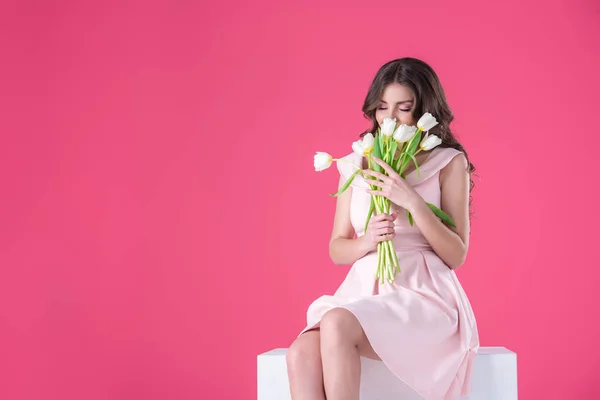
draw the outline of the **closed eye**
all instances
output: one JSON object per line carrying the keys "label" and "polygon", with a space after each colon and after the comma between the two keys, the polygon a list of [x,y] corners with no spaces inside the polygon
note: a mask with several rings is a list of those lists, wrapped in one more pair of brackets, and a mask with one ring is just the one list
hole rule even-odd
{"label": "closed eye", "polygon": [[[407,109],[400,109],[400,111],[407,112],[411,111],[411,108]],[[386,108],[381,108],[380,106],[379,110],[386,110]]]}

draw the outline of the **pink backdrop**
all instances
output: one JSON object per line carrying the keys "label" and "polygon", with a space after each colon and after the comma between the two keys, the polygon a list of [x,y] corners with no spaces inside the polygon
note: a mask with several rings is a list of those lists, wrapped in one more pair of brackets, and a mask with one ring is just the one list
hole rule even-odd
{"label": "pink backdrop", "polygon": [[495,4],[433,0],[426,2],[309,2],[285,4],[273,0],[258,2],[71,2],[11,1],[1,4],[0,145],[0,398],[5,399],[255,399],[256,355],[276,347],[287,347],[305,323],[306,306],[316,297],[335,290],[349,268],[331,264],[327,249],[334,209],[335,170],[315,174],[311,160],[316,149],[341,156],[350,152],[350,144],[367,125],[359,110],[371,79],[381,64],[396,57],[416,56],[430,63],[440,75],[456,118],[454,128],[477,168],[471,247],[467,263],[458,273],[478,317],[482,346],[503,345],[518,353],[520,399],[597,399],[599,316],[597,244],[597,167],[587,163],[597,162],[600,25],[597,1],[509,1]]}

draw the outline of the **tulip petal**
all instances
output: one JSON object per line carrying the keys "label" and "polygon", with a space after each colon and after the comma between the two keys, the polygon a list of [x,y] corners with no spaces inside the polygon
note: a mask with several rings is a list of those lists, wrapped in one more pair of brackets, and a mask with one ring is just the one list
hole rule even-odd
{"label": "tulip petal", "polygon": [[417,128],[417,127],[413,126],[409,126],[405,124],[401,124],[395,132],[393,136],[395,140],[401,143],[403,143],[409,141],[416,132]]}
{"label": "tulip petal", "polygon": [[314,167],[316,171],[322,171],[329,168],[331,165],[333,161],[333,159],[331,155],[325,152],[317,152],[314,156]]}
{"label": "tulip petal", "polygon": [[438,123],[436,119],[431,113],[427,112],[418,120],[417,125],[420,129],[424,131],[428,131],[438,124]]}
{"label": "tulip petal", "polygon": [[362,141],[359,140],[352,143],[352,148],[354,152],[358,154],[362,157],[365,155],[365,150],[362,144]]}
{"label": "tulip petal", "polygon": [[395,119],[394,119],[388,117],[384,118],[383,123],[381,127],[381,133],[385,136],[389,136],[393,135],[396,123]]}
{"label": "tulip petal", "polygon": [[374,136],[370,132],[366,135],[365,135],[362,141],[362,144],[366,151],[367,150],[372,150],[372,149],[374,145]]}
{"label": "tulip petal", "polygon": [[421,141],[420,146],[420,148],[425,151],[427,151],[431,150],[436,147],[442,143],[442,141],[438,136],[434,135],[429,135],[429,134]]}

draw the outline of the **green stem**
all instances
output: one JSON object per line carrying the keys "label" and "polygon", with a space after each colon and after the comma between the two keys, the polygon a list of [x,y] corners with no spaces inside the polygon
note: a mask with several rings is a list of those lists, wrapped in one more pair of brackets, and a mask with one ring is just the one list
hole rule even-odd
{"label": "green stem", "polygon": [[379,242],[377,247],[378,257],[377,256],[378,260],[377,267],[376,278],[378,278],[381,276],[382,268],[382,260],[383,262],[381,255],[381,242]]}
{"label": "green stem", "polygon": [[[406,150],[408,150],[411,146],[415,139],[422,130],[418,127],[417,129],[411,140],[407,142],[406,146]],[[405,165],[403,169],[402,166],[407,155],[406,154],[401,157],[402,161],[398,164],[400,168],[401,169],[397,173],[402,174],[407,165]],[[421,151],[420,146],[417,151],[412,155],[414,156],[420,152]]]}
{"label": "green stem", "polygon": [[390,143],[392,139],[390,138],[392,137],[386,137],[385,141],[386,147],[385,157],[385,161],[388,162],[390,155],[391,147],[392,147]]}
{"label": "green stem", "polygon": [[333,161],[343,161],[353,165],[356,168],[360,170],[362,170],[362,168],[358,166],[354,163],[348,160],[341,158],[340,159],[334,158]]}
{"label": "green stem", "polygon": [[[376,277],[380,282],[384,282],[386,280],[391,283],[394,281],[396,273],[400,273],[400,267],[394,245],[392,240],[387,240],[383,242],[379,242],[377,247],[378,255],[378,259]],[[391,208],[391,202],[382,196],[374,195],[373,199],[375,208],[377,213],[389,213]]]}

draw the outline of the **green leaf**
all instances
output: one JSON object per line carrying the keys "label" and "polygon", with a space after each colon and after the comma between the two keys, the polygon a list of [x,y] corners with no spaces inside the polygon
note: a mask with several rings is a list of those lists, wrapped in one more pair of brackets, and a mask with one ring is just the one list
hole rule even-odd
{"label": "green leaf", "polygon": [[420,171],[416,158],[415,159],[414,155],[408,154],[408,155],[413,161],[414,162],[418,177],[420,178]]}
{"label": "green leaf", "polygon": [[402,154],[406,151],[406,148],[408,144],[405,142],[400,145],[400,153],[398,157],[394,162],[394,164],[393,166],[396,172],[399,172],[400,170],[399,168],[403,158]]}
{"label": "green leaf", "polygon": [[414,220],[412,215],[409,210],[406,210],[406,215],[407,213],[408,220],[411,226],[415,225],[414,224]]}
{"label": "green leaf", "polygon": [[[382,154],[382,149],[380,141],[381,136],[383,135],[379,135],[375,138],[374,145],[374,156],[380,159],[383,159]],[[382,168],[377,163],[373,162],[372,169],[378,172],[382,172]]]}
{"label": "green leaf", "polygon": [[370,196],[371,198],[371,202],[370,207],[367,218],[366,217],[365,229],[364,227],[365,234],[367,231],[368,224],[369,222],[371,217],[374,210],[375,206],[374,196]]}
{"label": "green leaf", "polygon": [[394,162],[394,157],[396,153],[398,147],[398,143],[394,140],[392,140],[392,142],[390,146],[389,152],[387,160],[385,160],[391,167],[395,169]]}
{"label": "green leaf", "polygon": [[351,176],[344,184],[339,190],[338,192],[334,194],[329,194],[331,195],[329,196],[336,197],[343,193],[349,186],[358,173],[362,172],[362,170],[361,169],[357,169]]}
{"label": "green leaf", "polygon": [[[406,151],[407,155],[414,155],[415,151],[421,140],[421,133],[422,132],[418,131],[417,132],[413,137],[410,142]],[[410,158],[405,155],[403,159],[402,163],[400,167],[400,171],[403,171],[406,166],[410,160]]]}
{"label": "green leaf", "polygon": [[388,159],[389,155],[390,146],[389,145],[389,141],[387,137],[384,137],[382,140],[382,147],[381,145],[382,151],[382,160],[385,161]]}
{"label": "green leaf", "polygon": [[434,212],[434,214],[444,222],[453,227],[456,227],[455,223],[449,215],[434,205],[430,203],[427,203],[428,207]]}

